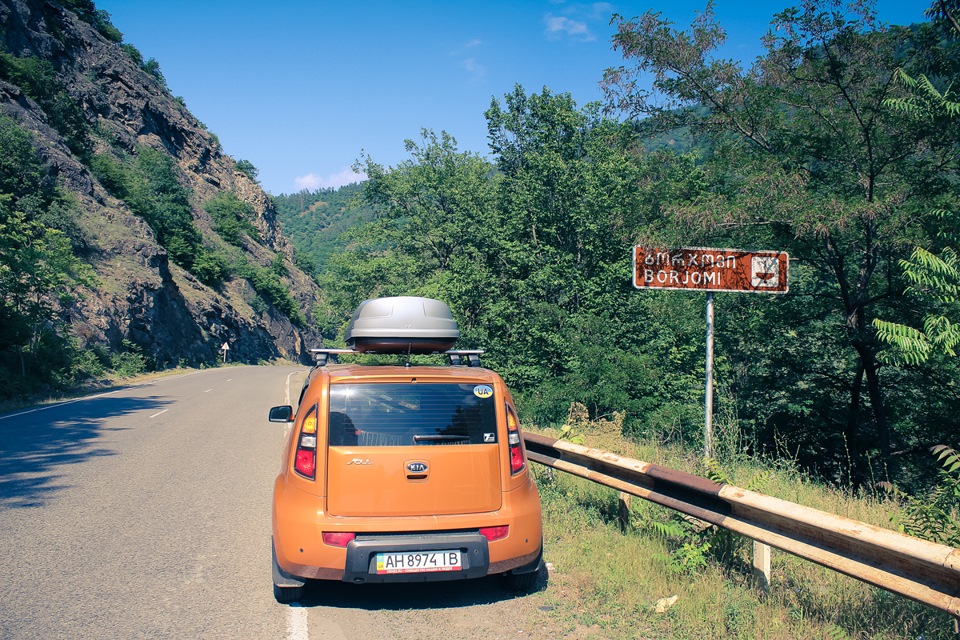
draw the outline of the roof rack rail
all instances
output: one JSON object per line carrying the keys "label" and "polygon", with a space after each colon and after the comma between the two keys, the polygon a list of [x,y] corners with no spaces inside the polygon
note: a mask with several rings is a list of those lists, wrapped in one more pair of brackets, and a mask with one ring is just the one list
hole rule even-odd
{"label": "roof rack rail", "polygon": [[[345,354],[368,355],[378,355],[374,352],[366,351],[360,351],[355,349],[335,348],[314,348],[309,351],[314,354],[314,358],[317,366],[324,366],[338,362],[337,356]],[[480,367],[480,356],[486,352],[483,350],[460,350],[451,349],[439,353],[449,356],[452,367],[464,365],[471,367]],[[394,353],[390,355],[404,355]]]}

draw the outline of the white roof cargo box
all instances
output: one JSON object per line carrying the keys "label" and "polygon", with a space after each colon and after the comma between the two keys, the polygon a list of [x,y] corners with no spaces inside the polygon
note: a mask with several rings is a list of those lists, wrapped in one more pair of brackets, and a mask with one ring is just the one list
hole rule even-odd
{"label": "white roof cargo box", "polygon": [[443,302],[429,298],[404,296],[366,300],[357,307],[348,325],[345,340],[348,346],[358,352],[383,353],[435,353],[448,351],[459,337],[459,329],[448,306]]}

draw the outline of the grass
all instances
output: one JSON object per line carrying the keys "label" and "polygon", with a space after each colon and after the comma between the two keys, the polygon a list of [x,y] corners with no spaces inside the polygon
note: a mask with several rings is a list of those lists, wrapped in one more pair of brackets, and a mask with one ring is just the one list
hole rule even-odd
{"label": "grass", "polygon": [[[818,638],[829,639],[955,639],[952,619],[947,615],[774,549],[770,593],[758,591],[749,573],[751,545],[749,540],[734,535],[733,556],[722,561],[697,545],[703,540],[692,534],[677,536],[661,535],[659,525],[677,521],[672,511],[634,497],[631,502],[631,525],[622,533],[618,524],[618,494],[615,490],[535,464],[544,512],[546,560],[553,566],[547,595],[553,619],[568,633],[580,635],[584,628],[602,638],[778,639]],[[900,509],[897,503],[880,496],[859,497],[811,481],[789,464],[740,459],[724,464],[724,472],[740,487],[763,473],[763,493],[887,528]],[[625,456],[705,475],[705,470],[696,455],[678,449],[624,441],[608,424],[579,425],[587,446],[613,451]],[[658,614],[657,601],[677,595],[677,603]],[[540,431],[556,437],[557,431]]]}

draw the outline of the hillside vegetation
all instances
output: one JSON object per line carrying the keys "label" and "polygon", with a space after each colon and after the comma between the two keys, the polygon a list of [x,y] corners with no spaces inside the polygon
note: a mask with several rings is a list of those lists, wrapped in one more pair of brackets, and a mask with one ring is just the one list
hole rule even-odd
{"label": "hillside vegetation", "polygon": [[325,268],[331,255],[343,250],[344,232],[351,227],[372,220],[375,211],[363,200],[363,187],[359,184],[352,184],[337,188],[322,188],[314,191],[304,190],[294,194],[283,194],[273,197],[278,217],[284,232],[291,240],[297,249],[296,258],[298,265],[315,275]]}
{"label": "hillside vegetation", "polygon": [[35,393],[51,393],[108,376],[121,376],[184,364],[204,366],[216,363],[221,344],[228,342],[235,361],[255,362],[280,357],[298,360],[317,338],[307,321],[316,299],[316,285],[292,263],[293,251],[278,230],[272,203],[259,186],[253,164],[224,156],[216,137],[189,113],[182,98],[172,96],[156,59],[146,59],[90,0],[1,2],[0,9],[0,233],[0,401]]}

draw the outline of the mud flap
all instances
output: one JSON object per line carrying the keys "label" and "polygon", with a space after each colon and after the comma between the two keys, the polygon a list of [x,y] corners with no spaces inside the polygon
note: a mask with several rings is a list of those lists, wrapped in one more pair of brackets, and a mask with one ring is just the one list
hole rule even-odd
{"label": "mud flap", "polygon": [[286,573],[279,567],[276,556],[275,547],[271,536],[272,570],[272,577],[273,583],[276,587],[285,588],[293,588],[305,586],[305,580],[297,578]]}
{"label": "mud flap", "polygon": [[543,549],[543,545],[541,540],[540,550],[537,556],[530,564],[510,570],[509,573],[516,575],[520,575],[533,573],[538,571],[542,562]]}

